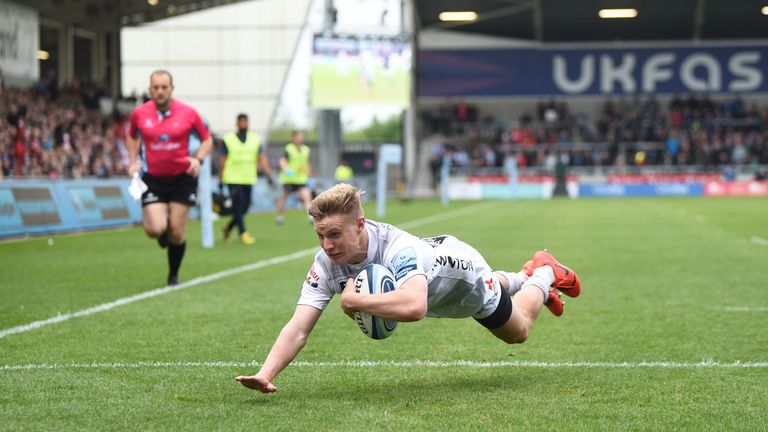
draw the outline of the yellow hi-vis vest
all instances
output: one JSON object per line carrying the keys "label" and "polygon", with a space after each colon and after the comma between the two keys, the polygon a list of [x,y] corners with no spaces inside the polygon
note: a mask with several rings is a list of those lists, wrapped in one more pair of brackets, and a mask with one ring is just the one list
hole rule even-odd
{"label": "yellow hi-vis vest", "polygon": [[259,151],[260,141],[256,134],[249,131],[246,134],[246,141],[242,142],[234,131],[226,135],[223,140],[227,149],[227,153],[222,181],[224,184],[232,184],[251,185],[257,182],[257,160]]}
{"label": "yellow hi-vis vest", "polygon": [[344,165],[339,165],[335,171],[335,178],[337,182],[345,182],[349,180],[353,177],[353,171],[351,167]]}
{"label": "yellow hi-vis vest", "polygon": [[302,185],[307,183],[308,179],[308,175],[310,152],[308,146],[304,145],[299,149],[294,143],[290,143],[285,146],[285,152],[287,156],[287,168],[291,170],[292,172],[290,176],[286,174],[284,170],[280,173],[279,178],[281,184],[297,184]]}

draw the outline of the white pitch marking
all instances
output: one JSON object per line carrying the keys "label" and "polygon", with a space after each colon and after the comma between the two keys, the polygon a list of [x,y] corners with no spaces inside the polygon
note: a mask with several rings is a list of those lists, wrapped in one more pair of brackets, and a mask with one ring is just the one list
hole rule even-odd
{"label": "white pitch marking", "polygon": [[0,338],[15,334],[37,329],[48,325],[62,322],[74,318],[88,316],[138,301],[159,296],[244,272],[261,268],[285,262],[308,255],[316,253],[317,248],[311,248],[289,254],[226,270],[193,279],[175,286],[168,286],[140,293],[132,296],[121,298],[112,302],[102,304],[75,312],[62,314],[43,320],[36,321],[28,324],[0,330]]}
{"label": "white pitch marking", "polygon": [[768,246],[768,239],[763,238],[756,236],[752,236],[750,241],[761,246]]}
{"label": "white pitch marking", "polygon": [[[752,362],[748,361],[722,362],[707,360],[696,362],[651,361],[643,362],[593,362],[589,361],[577,362],[504,361],[496,362],[482,362],[462,360],[448,361],[350,361],[311,362],[299,361],[290,364],[294,367],[391,367],[403,368],[426,367],[460,367],[483,368],[513,367],[552,368],[669,368],[677,369],[686,368],[768,368],[768,362]],[[260,363],[253,361],[179,361],[173,362],[154,361],[150,362],[77,363],[63,364],[32,364],[4,365],[0,366],[0,370],[4,371],[25,370],[88,369],[128,369],[151,368],[231,368],[260,367]]]}
{"label": "white pitch marking", "polygon": [[768,307],[764,306],[759,306],[757,307],[725,307],[721,309],[725,311],[728,312],[768,312]]}
{"label": "white pitch marking", "polygon": [[[159,288],[88,308],[75,312],[62,314],[43,320],[36,321],[27,324],[0,330],[0,339],[10,335],[38,329],[45,326],[62,322],[75,318],[84,317],[138,301],[159,296],[248,271],[259,269],[314,254],[318,251],[317,246],[285,255],[260,261],[252,264],[233,268],[193,279],[175,286],[170,286]],[[399,225],[405,227],[414,227],[442,220],[460,216],[488,207],[487,202],[444,213],[440,215],[427,217]]]}

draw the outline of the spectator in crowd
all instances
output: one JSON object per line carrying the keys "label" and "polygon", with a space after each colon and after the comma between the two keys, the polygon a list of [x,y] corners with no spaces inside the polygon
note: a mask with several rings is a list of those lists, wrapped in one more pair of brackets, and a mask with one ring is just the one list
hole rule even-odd
{"label": "spectator in crowd", "polygon": [[[725,165],[758,165],[768,163],[768,141],[763,131],[768,129],[768,108],[746,103],[739,93],[720,101],[713,100],[706,94],[689,93],[684,96],[674,94],[665,108],[654,95],[606,98],[597,118],[573,114],[566,103],[552,99],[540,101],[536,108],[535,117],[528,113],[523,113],[520,118],[511,122],[485,120],[494,116],[490,113],[479,112],[480,121],[474,122],[455,116],[450,118],[451,111],[445,109],[446,105],[421,116],[433,133],[440,134],[453,150],[453,166],[485,167],[490,165],[491,158],[488,147],[500,153],[495,159],[501,161],[513,152],[519,152],[518,164],[522,167],[544,167],[551,164],[552,144],[568,162],[569,166],[696,165],[708,170],[721,171]],[[434,153],[440,153],[441,146],[433,145],[430,166],[434,170],[439,166]],[[493,125],[511,123],[510,127],[494,132]],[[467,163],[466,155],[472,160]]]}
{"label": "spectator in crowd", "polygon": [[66,86],[59,91],[55,75],[49,75],[29,90],[10,88],[0,93],[0,170],[4,176],[26,177],[77,178],[85,176],[112,176],[126,173],[126,152],[124,136],[120,129],[120,118],[104,115],[96,109],[91,109],[83,104],[83,91],[95,98],[105,95],[104,86],[79,83]]}
{"label": "spectator in crowd", "polygon": [[[563,152],[570,166],[631,166],[641,159],[644,165],[696,165],[708,170],[721,171],[724,164],[745,165],[768,164],[768,106],[747,102],[739,93],[716,100],[705,94],[674,94],[663,104],[656,96],[607,97],[596,116],[575,114],[565,101],[544,98],[534,110],[518,119],[509,119],[498,113],[484,112],[482,107],[463,101],[451,101],[420,113],[428,132],[440,135],[429,148],[431,168],[435,187],[446,146],[451,146],[461,163],[474,167],[488,167],[492,160],[489,148],[494,152],[497,167],[514,151],[521,167],[542,167],[548,163],[546,157],[550,145]],[[104,85],[76,80],[60,88],[55,73],[46,74],[32,89],[3,88],[0,92],[0,170],[3,176],[63,178],[122,175],[126,173],[125,119],[103,115],[97,110],[98,98],[107,94]],[[19,107],[26,107],[22,131],[19,122]],[[645,158],[635,158],[638,151],[644,152]]]}

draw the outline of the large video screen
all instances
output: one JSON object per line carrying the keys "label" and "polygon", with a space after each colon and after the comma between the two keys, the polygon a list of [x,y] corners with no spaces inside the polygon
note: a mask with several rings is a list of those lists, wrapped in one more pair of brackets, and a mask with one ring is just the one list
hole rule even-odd
{"label": "large video screen", "polygon": [[311,75],[311,105],[315,108],[340,108],[354,104],[401,106],[408,106],[411,74],[411,51],[408,42],[399,39],[385,38],[370,39],[336,36],[329,36],[316,35],[313,42],[313,57]]}

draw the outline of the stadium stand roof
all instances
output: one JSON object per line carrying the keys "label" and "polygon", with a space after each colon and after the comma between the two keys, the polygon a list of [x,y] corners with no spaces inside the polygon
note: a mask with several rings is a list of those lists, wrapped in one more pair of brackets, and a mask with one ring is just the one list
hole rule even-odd
{"label": "stadium stand roof", "polygon": [[[768,2],[758,0],[528,0],[416,0],[421,29],[442,29],[549,43],[596,41],[702,40],[768,39],[768,16],[762,14],[761,10]],[[441,22],[438,18],[439,13],[445,11],[475,11],[478,15],[477,21],[465,23],[453,23]],[[604,8],[634,8],[638,11],[637,18],[605,20],[598,17],[598,10]]]}
{"label": "stadium stand roof", "polygon": [[[768,16],[761,14],[761,8],[768,4],[761,0],[505,0],[415,0],[421,29],[448,29],[456,31],[543,42],[693,40],[768,39]],[[212,7],[239,2],[244,0],[11,0],[38,10],[41,17],[94,31],[105,30],[155,21]],[[622,7],[638,9],[638,16],[633,19],[603,20],[597,16],[597,10],[606,7]],[[437,18],[441,11],[472,10],[478,13],[478,20],[468,23],[444,23]]]}
{"label": "stadium stand roof", "polygon": [[92,31],[104,31],[126,26],[137,25],[214,7],[240,2],[245,0],[152,0],[153,5],[147,0],[10,0],[37,10],[42,18],[61,23],[73,25],[80,28]]}

